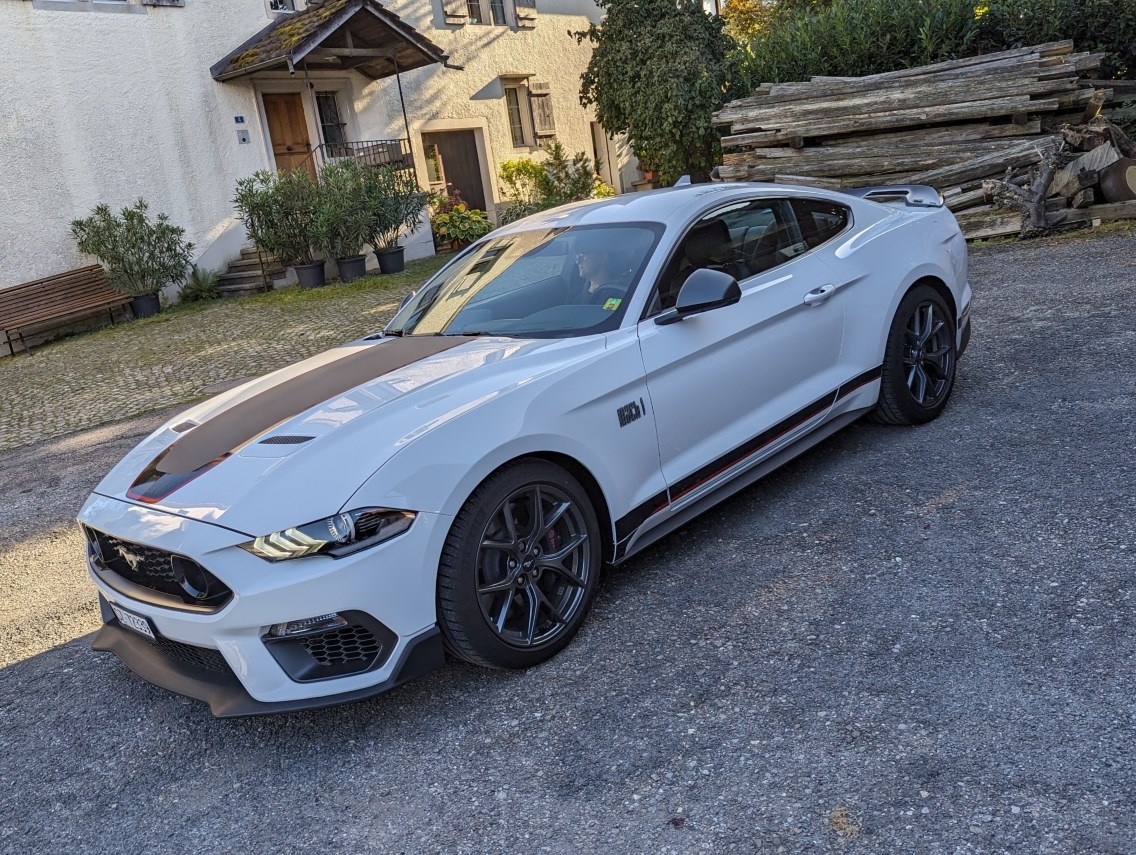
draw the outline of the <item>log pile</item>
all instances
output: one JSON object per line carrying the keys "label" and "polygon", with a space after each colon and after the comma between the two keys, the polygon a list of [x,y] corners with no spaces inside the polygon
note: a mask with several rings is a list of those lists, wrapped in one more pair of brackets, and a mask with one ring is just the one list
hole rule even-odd
{"label": "log pile", "polygon": [[730,129],[721,142],[725,153],[718,174],[721,179],[797,183],[836,188],[899,183],[929,184],[940,190],[969,238],[1047,229],[1058,222],[1085,219],[1096,202],[1121,202],[1102,214],[1107,218],[1136,214],[1136,201],[1125,207],[1124,200],[1136,198],[1136,167],[1131,172],[1133,196],[1102,191],[1105,169],[1125,174],[1123,162],[1136,157],[1130,141],[1101,115],[1102,107],[1114,99],[1113,89],[1085,78],[1100,67],[1102,54],[1074,53],[1072,41],[1063,41],[858,78],[815,77],[806,82],[761,85],[750,97],[731,102],[714,116],[714,124]]}

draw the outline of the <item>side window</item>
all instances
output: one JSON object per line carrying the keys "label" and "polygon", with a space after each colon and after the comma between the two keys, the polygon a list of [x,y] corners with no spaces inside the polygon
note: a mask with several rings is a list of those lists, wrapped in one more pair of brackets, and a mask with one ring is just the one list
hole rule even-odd
{"label": "side window", "polygon": [[850,222],[850,210],[844,206],[830,201],[806,199],[793,199],[791,204],[801,230],[802,236],[810,249],[820,246],[844,230]]}
{"label": "side window", "polygon": [[809,248],[802,238],[789,201],[763,199],[738,204],[712,213],[693,225],[682,240],[662,273],[648,315],[674,307],[683,282],[696,269],[713,269],[728,273],[740,282],[785,262]]}

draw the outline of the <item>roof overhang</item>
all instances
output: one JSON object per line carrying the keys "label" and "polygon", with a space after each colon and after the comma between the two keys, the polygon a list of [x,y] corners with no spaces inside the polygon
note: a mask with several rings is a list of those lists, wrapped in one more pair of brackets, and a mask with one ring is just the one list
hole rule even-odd
{"label": "roof overhang", "polygon": [[445,64],[448,58],[437,45],[374,0],[326,0],[312,3],[306,9],[273,22],[211,67],[210,74],[219,82],[263,72],[285,70],[292,72],[301,65],[308,70],[354,70],[374,80],[437,63]]}

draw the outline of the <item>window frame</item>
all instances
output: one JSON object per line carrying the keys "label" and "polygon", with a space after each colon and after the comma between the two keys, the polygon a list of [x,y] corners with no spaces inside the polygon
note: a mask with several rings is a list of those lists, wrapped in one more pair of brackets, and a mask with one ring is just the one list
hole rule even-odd
{"label": "window frame", "polygon": [[[535,144],[536,136],[534,123],[529,102],[529,88],[526,80],[516,79],[503,81],[503,97],[506,108],[506,119],[509,131],[513,149],[532,148]],[[521,140],[519,143],[513,133],[514,127],[512,113],[512,108],[509,102],[510,90],[515,94]]]}
{"label": "window frame", "polygon": [[786,266],[821,249],[853,228],[854,222],[854,212],[851,206],[834,200],[804,195],[799,196],[786,194],[775,196],[747,196],[716,204],[697,214],[682,226],[681,234],[673,243],[664,263],[659,269],[641,313],[639,322],[651,319],[664,311],[658,298],[662,278],[676,257],[690,233],[701,223],[744,205],[748,206],[758,202],[785,203],[799,229],[797,214],[792,204],[794,200],[809,200],[838,205],[847,211],[847,219],[844,228],[821,243],[802,252],[773,267],[753,274],[739,281],[739,285],[782,269]]}

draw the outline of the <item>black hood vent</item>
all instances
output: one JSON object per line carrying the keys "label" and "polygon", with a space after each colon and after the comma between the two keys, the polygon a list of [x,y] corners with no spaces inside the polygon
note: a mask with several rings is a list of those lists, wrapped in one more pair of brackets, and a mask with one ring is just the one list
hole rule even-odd
{"label": "black hood vent", "polygon": [[260,440],[258,444],[273,445],[293,445],[305,443],[315,438],[313,436],[297,435],[276,435]]}

